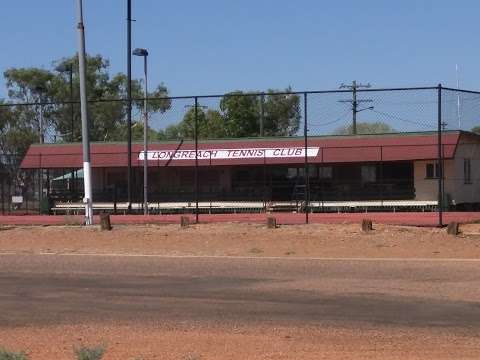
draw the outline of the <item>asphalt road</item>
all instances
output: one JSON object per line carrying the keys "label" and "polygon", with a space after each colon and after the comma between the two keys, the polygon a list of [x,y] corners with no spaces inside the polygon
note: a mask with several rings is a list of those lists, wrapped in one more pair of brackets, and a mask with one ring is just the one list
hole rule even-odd
{"label": "asphalt road", "polygon": [[455,331],[480,333],[480,262],[456,261],[354,260],[192,258],[33,255],[0,255],[0,327],[39,325],[116,322],[120,323],[141,322],[177,323],[181,322],[298,325],[330,325],[361,327],[395,326],[400,327],[447,327]]}

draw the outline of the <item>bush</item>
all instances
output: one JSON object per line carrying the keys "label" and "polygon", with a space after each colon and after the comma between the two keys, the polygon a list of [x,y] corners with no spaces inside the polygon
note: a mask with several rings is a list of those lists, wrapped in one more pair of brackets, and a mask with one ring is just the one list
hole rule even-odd
{"label": "bush", "polygon": [[20,353],[16,353],[8,351],[4,349],[0,348],[0,360],[28,360],[28,359],[27,355],[22,352]]}
{"label": "bush", "polygon": [[76,349],[75,350],[76,359],[79,360],[101,360],[105,352],[105,347],[101,346],[96,346],[98,347],[91,348],[84,346],[81,347]]}

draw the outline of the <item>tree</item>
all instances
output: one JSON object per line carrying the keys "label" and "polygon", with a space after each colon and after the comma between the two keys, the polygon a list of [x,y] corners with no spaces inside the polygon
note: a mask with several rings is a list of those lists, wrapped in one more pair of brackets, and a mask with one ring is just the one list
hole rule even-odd
{"label": "tree", "polygon": [[54,124],[51,117],[54,110],[52,105],[37,105],[38,104],[52,101],[52,93],[54,81],[54,75],[47,70],[34,68],[23,68],[19,69],[7,69],[4,73],[9,98],[16,102],[33,103],[36,105],[11,107],[16,117],[16,125],[21,128],[36,132],[38,139],[43,141]]}
{"label": "tree", "polygon": [[[220,104],[220,109],[225,119],[225,126],[229,137],[260,136],[260,126],[262,107],[262,97],[257,95],[252,95],[238,91],[228,94],[223,98]],[[270,89],[264,97],[263,110],[264,131],[263,135],[268,136],[290,136],[295,135],[298,131],[301,117],[300,102],[300,98],[295,94],[291,94],[291,88],[287,88],[284,92],[286,94],[276,94],[280,92]]]}
{"label": "tree", "polygon": [[227,136],[234,137],[240,137],[259,136],[260,132],[260,109],[258,96],[253,95],[249,95],[239,91],[225,95],[220,102],[220,109],[224,117],[224,125],[226,130]]}
{"label": "tree", "polygon": [[[267,136],[290,136],[294,135],[298,132],[301,118],[300,99],[298,95],[294,94],[274,94],[274,90],[269,90],[264,106],[265,111],[264,130],[264,134]],[[289,88],[285,91],[290,92],[292,88]]]}
{"label": "tree", "polygon": [[[92,141],[119,141],[126,140],[127,133],[126,120],[127,104],[119,99],[125,99],[127,95],[127,79],[126,75],[119,73],[110,78],[108,70],[110,65],[109,61],[98,55],[93,57],[87,56],[87,92],[90,102],[89,106],[90,134]],[[148,98],[163,98],[148,101],[147,108],[148,112],[164,112],[170,108],[170,99],[166,98],[168,94],[167,88],[162,84],[148,94]],[[78,57],[63,59],[54,63],[56,69],[73,67],[74,71],[74,99],[79,102],[79,94]],[[69,133],[71,129],[70,104],[64,104],[61,108],[60,115],[57,119],[57,128],[63,133]],[[138,111],[143,111],[143,92],[142,81],[132,79],[132,95],[134,108]],[[67,101],[70,95],[68,90],[69,84],[68,73],[64,72],[60,74],[62,81],[57,98],[63,97],[61,101]],[[81,129],[79,125],[74,131],[74,139],[80,139]],[[80,125],[80,113],[77,105],[76,115],[78,119],[76,123]]]}
{"label": "tree", "polygon": [[[397,131],[389,125],[383,122],[375,122],[371,123],[365,122],[358,122],[357,125],[357,134],[373,134],[392,133]],[[333,131],[335,135],[353,135],[353,125],[347,125],[338,128]]]}
{"label": "tree", "polygon": [[[210,109],[204,110],[202,106],[197,109],[198,133],[199,138],[223,138],[228,137],[233,138],[261,136],[262,97],[256,94],[237,91],[226,95],[220,100],[219,110]],[[263,110],[263,136],[292,136],[298,132],[301,116],[299,96],[295,94],[278,94],[273,90],[269,90],[264,97]],[[169,139],[188,138],[194,138],[195,109],[191,108],[185,115],[181,122],[176,125],[171,125],[159,133],[159,140]],[[292,91],[289,87],[286,92]]]}
{"label": "tree", "polygon": [[[208,109],[206,111],[200,107],[197,110],[197,115],[198,137],[203,139],[208,138],[221,138],[226,136],[226,132],[224,124],[224,119],[219,111]],[[195,108],[190,108],[185,115],[182,121],[177,125],[171,125],[159,132],[157,138],[161,140],[188,139],[193,139],[195,131]]]}
{"label": "tree", "polygon": [[[71,95],[75,103],[79,101],[78,57],[74,56],[53,62],[53,70],[49,70],[33,68],[8,69],[4,74],[8,91],[8,97],[16,102],[41,103],[51,103],[53,104],[18,107],[18,122],[27,125],[49,141],[69,141],[72,137],[72,106],[73,106],[73,139],[78,142],[81,137],[80,107],[78,103],[73,104],[69,103]],[[89,99],[90,138],[94,141],[117,141],[126,139],[126,118],[127,104],[120,100],[126,98],[127,77],[123,74],[119,73],[111,77],[108,70],[110,65],[109,61],[98,54],[97,56],[87,56],[87,92]],[[168,91],[164,85],[160,85],[152,92],[148,94],[150,98],[163,98],[148,102],[148,112],[163,112],[170,108],[170,100],[166,98]],[[140,111],[143,107],[143,96],[142,81],[132,80],[132,88],[133,106]],[[73,69],[73,94],[70,93],[69,75],[67,71],[58,71],[59,69]],[[40,119],[43,119],[43,128],[40,132]]]}
{"label": "tree", "polygon": [[21,174],[18,171],[22,159],[30,144],[38,139],[38,134],[30,125],[17,121],[19,116],[18,109],[8,106],[2,106],[7,104],[0,100],[0,176],[6,175],[6,179],[16,183],[20,183]]}
{"label": "tree", "polygon": [[480,126],[477,126],[473,128],[472,127],[471,131],[477,134],[480,134]]}

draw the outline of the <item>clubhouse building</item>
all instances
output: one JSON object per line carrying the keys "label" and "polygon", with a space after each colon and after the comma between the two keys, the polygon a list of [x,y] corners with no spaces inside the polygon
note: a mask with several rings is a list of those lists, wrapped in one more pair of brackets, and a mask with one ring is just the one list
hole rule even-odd
{"label": "clubhouse building", "polygon": [[[144,155],[142,143],[132,144],[132,175],[133,203],[138,210],[141,205],[143,190],[143,163],[148,162],[149,207],[153,213],[189,212],[193,207],[197,197],[202,211],[217,212],[258,211],[301,211],[307,197],[310,211],[426,210],[435,209],[438,205],[440,187],[443,194],[443,206],[452,208],[471,209],[480,205],[480,136],[469,132],[457,131],[444,131],[441,137],[441,146],[436,132],[342,136],[310,136],[306,148],[304,137],[267,138],[220,140],[200,140],[197,154],[192,141],[157,142],[149,144],[149,152]],[[54,212],[65,208],[81,208],[83,185],[81,144],[36,144],[31,146],[21,164],[22,169],[42,172],[47,180],[43,195],[52,199]],[[94,209],[125,209],[127,198],[127,147],[125,143],[91,143],[91,151],[94,197]],[[441,170],[439,158],[444,167],[443,181],[439,181]],[[305,174],[305,161],[307,165],[308,180]]]}

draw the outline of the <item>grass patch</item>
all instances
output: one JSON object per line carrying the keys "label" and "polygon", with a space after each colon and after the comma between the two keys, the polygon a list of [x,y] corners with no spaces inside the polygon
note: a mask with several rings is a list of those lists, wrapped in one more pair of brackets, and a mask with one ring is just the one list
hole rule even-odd
{"label": "grass patch", "polygon": [[201,357],[199,355],[195,354],[189,354],[184,357],[184,360],[201,360]]}
{"label": "grass patch", "polygon": [[92,348],[84,346],[80,346],[82,347],[74,349],[75,355],[77,360],[98,360],[102,359],[105,352],[105,347],[103,346],[97,346]]}
{"label": "grass patch", "polygon": [[250,253],[255,254],[259,254],[265,252],[261,249],[257,248],[253,248],[249,250]]}
{"label": "grass patch", "polygon": [[2,348],[0,348],[0,360],[28,360],[28,358],[26,354],[22,352],[18,353],[8,351]]}

